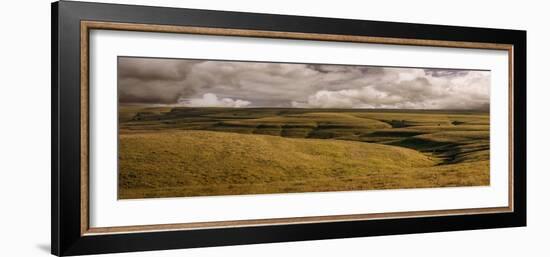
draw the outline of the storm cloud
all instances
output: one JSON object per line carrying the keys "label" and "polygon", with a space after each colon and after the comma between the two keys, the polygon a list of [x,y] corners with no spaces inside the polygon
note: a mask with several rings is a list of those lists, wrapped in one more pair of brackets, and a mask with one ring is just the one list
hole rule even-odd
{"label": "storm cloud", "polygon": [[360,108],[411,109],[487,109],[490,101],[490,71],[423,68],[405,68],[341,65],[277,63],[175,59],[119,57],[118,64],[118,90],[120,103],[141,103],[204,107],[285,107],[308,108]]}

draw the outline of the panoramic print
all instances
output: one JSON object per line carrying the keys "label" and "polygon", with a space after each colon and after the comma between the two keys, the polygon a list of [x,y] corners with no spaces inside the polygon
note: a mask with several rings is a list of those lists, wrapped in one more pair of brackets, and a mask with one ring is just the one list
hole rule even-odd
{"label": "panoramic print", "polygon": [[450,187],[489,186],[489,143],[490,71],[434,68],[343,65],[130,57],[118,57],[118,146],[118,198],[123,199],[260,194]]}

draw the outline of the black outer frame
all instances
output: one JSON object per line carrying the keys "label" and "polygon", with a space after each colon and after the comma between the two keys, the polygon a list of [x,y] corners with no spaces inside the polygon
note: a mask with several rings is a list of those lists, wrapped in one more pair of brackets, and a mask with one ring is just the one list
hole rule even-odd
{"label": "black outer frame", "polygon": [[[170,249],[324,239],[464,230],[526,226],[526,31],[463,27],[371,21],[279,15],[154,7],[62,1],[52,3],[52,75],[51,79],[52,95],[52,135],[51,192],[52,196],[51,217],[51,253],[57,255],[72,255]],[[84,236],[80,233],[80,38],[80,20],[225,28],[330,34],[400,38],[513,44],[514,86],[513,98],[514,190],[514,212],[505,213],[459,215],[303,224],[156,232],[130,233]]]}

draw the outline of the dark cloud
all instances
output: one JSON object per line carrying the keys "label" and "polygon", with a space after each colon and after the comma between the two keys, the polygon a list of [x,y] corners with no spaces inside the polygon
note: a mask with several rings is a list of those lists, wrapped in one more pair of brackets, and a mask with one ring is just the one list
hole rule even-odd
{"label": "dark cloud", "polygon": [[181,96],[192,95],[196,92],[193,87],[182,84],[190,72],[194,65],[200,63],[200,61],[188,60],[184,61],[176,59],[142,58],[138,58],[118,57],[118,83],[119,101],[129,103],[159,103],[166,104],[175,103]]}
{"label": "dark cloud", "polygon": [[467,74],[468,72],[469,71],[461,70],[460,70],[440,69],[425,69],[426,76],[427,75],[435,77],[450,77],[463,76]]}
{"label": "dark cloud", "polygon": [[118,60],[118,72],[119,78],[125,79],[126,78],[133,78],[146,81],[157,80],[166,80],[170,81],[179,80],[185,78],[193,66],[202,61],[190,60],[183,61],[178,59],[143,58],[130,58],[120,57]]}
{"label": "dark cloud", "polygon": [[397,108],[420,109],[474,109],[487,108],[489,103],[490,71],[484,71],[411,68],[400,68],[340,65],[301,64],[219,61],[200,61],[194,60],[120,57],[118,67],[119,101],[123,103],[143,103],[176,104],[190,106],[268,107],[337,108]]}

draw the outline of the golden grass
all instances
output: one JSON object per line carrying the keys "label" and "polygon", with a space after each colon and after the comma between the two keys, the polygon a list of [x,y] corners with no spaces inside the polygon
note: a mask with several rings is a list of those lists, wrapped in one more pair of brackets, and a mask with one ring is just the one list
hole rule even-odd
{"label": "golden grass", "polygon": [[489,116],[487,112],[466,111],[356,110],[273,108],[178,108],[136,105],[119,107],[120,142],[119,197],[124,198],[161,197],[330,191],[489,185]]}
{"label": "golden grass", "polygon": [[[134,198],[250,194],[383,189],[489,185],[488,159],[481,158],[468,162],[440,165],[442,160],[433,155],[402,147],[361,142],[326,139],[303,139],[264,135],[241,134],[224,132],[185,130],[164,130],[127,133],[122,129],[119,145],[119,198],[125,199]],[[461,139],[472,135],[452,134]],[[440,138],[436,134],[434,140]]]}

